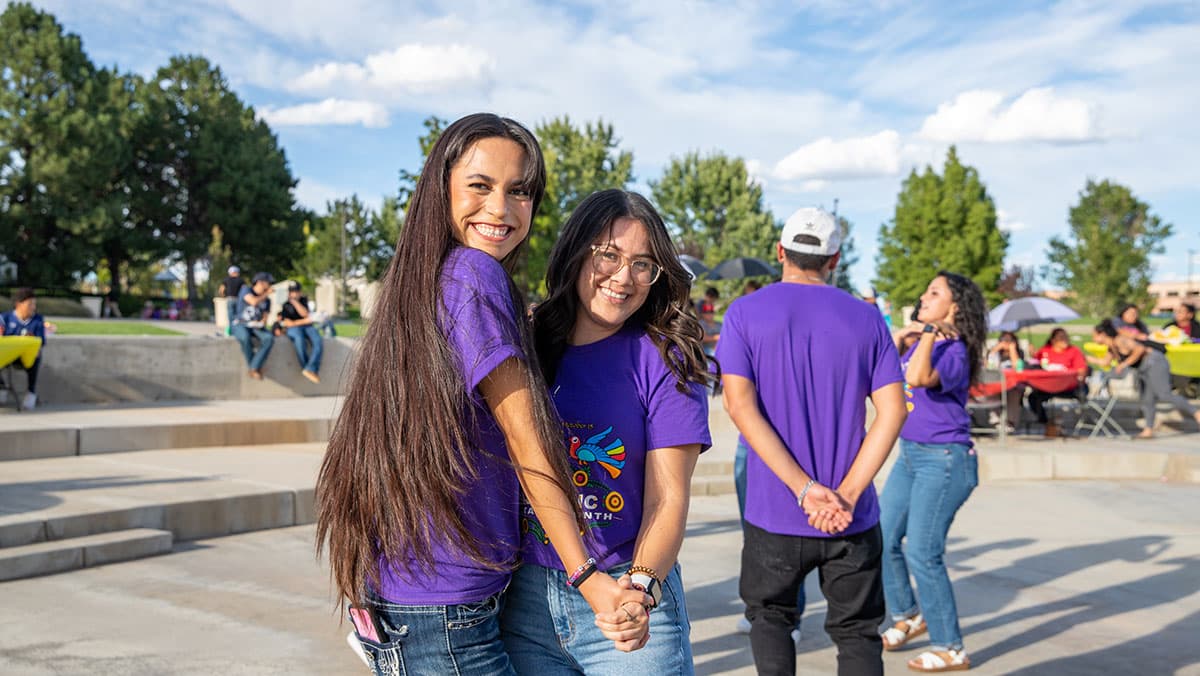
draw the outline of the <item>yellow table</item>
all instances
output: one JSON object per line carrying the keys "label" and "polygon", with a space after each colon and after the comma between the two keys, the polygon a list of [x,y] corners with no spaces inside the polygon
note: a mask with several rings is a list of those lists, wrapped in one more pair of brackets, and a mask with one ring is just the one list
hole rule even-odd
{"label": "yellow table", "polygon": [[1167,345],[1166,357],[1172,374],[1182,376],[1194,378],[1200,378],[1200,344]]}
{"label": "yellow table", "polygon": [[42,344],[42,338],[35,336],[0,336],[0,368],[7,366],[19,359],[25,368],[32,367],[40,351]]}

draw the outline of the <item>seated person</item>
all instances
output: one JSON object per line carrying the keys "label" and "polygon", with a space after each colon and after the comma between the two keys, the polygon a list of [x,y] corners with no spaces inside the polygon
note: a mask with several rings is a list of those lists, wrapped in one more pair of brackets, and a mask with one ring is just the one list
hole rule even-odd
{"label": "seated person", "polygon": [[1174,326],[1193,343],[1200,342],[1200,322],[1195,319],[1195,306],[1188,303],[1182,303],[1174,309],[1174,317],[1172,321],[1166,323],[1163,328],[1168,329]]}
{"label": "seated person", "polygon": [[[251,286],[244,285],[239,292],[234,322],[230,334],[240,342],[249,370],[249,377],[259,380],[263,378],[261,370],[273,345],[274,337],[271,330],[264,325],[270,309],[270,293],[274,278],[269,272],[259,272],[254,277]],[[256,340],[259,344],[259,349],[255,352],[253,344]]]}
{"label": "seated person", "polygon": [[[1175,308],[1173,320],[1164,325],[1162,331],[1154,334],[1165,334],[1159,342],[1173,344],[1200,343],[1200,322],[1195,319],[1195,306],[1188,303],[1181,303]],[[1200,395],[1200,378],[1191,378],[1187,376],[1171,374],[1172,388],[1181,394],[1194,398]],[[1158,336],[1152,335],[1152,339]]]}
{"label": "seated person", "polygon": [[[46,322],[42,316],[36,312],[36,298],[33,290],[29,288],[20,288],[13,295],[13,311],[0,313],[0,326],[4,336],[31,336],[40,338],[43,346],[45,345],[47,331],[53,333],[57,327],[52,323]],[[32,410],[37,404],[37,379],[42,357],[40,353],[32,365],[27,368],[18,360],[13,364],[27,372],[28,386],[21,408],[25,410]],[[0,403],[4,403],[8,395],[7,386],[0,387]]]}
{"label": "seated person", "polygon": [[1055,392],[1046,392],[1032,387],[1028,396],[1030,408],[1041,424],[1048,425],[1048,419],[1045,409],[1045,404],[1050,398],[1081,394],[1088,372],[1087,359],[1080,348],[1072,344],[1066,330],[1061,327],[1054,327],[1045,345],[1034,352],[1034,359],[1046,370],[1063,370],[1076,372],[1077,378],[1077,385]]}
{"label": "seated person", "polygon": [[[1000,335],[997,343],[988,351],[987,362],[1001,369],[1009,369],[1022,370],[1024,366],[1024,354],[1016,334],[1011,331],[1004,331]],[[1019,385],[1004,391],[1007,418],[1006,422],[1010,431],[1015,431],[1020,421],[1022,402],[1025,386]]]}
{"label": "seated person", "polygon": [[1149,330],[1146,324],[1140,320],[1140,310],[1136,305],[1128,303],[1121,307],[1116,317],[1111,320],[1114,327],[1120,332],[1130,336],[1136,339],[1143,340],[1148,337]]}
{"label": "seated person", "polygon": [[[300,283],[290,282],[288,289],[288,301],[282,305],[280,312],[280,323],[294,346],[300,363],[302,376],[315,383],[320,383],[319,371],[323,348],[322,336],[317,327],[317,313],[308,310],[308,299],[301,294],[302,290]],[[307,347],[311,343],[311,353]]]}

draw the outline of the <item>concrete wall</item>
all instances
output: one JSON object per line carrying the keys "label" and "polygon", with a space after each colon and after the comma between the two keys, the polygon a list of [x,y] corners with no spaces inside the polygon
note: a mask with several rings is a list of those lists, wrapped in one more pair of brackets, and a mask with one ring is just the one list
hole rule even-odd
{"label": "concrete wall", "polygon": [[[141,402],[164,400],[279,398],[338,394],[341,378],[349,379],[349,364],[355,343],[347,339],[325,339],[321,370],[322,383],[314,384],[303,378],[294,348],[286,337],[277,338],[263,370],[264,378],[261,382],[248,377],[246,364],[237,341],[231,338],[200,336],[181,337],[53,336],[44,348],[39,383],[39,401],[48,404]],[[17,371],[18,385],[23,385],[23,372]]]}

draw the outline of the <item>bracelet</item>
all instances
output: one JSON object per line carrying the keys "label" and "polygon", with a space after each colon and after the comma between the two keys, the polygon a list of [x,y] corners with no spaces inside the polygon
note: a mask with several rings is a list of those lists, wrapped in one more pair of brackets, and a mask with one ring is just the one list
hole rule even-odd
{"label": "bracelet", "polygon": [[629,568],[628,573],[631,576],[638,573],[643,573],[657,580],[661,580],[654,569],[646,566],[634,565]]}
{"label": "bracelet", "polygon": [[567,578],[567,585],[574,588],[578,588],[589,576],[595,572],[597,568],[597,564],[595,559],[590,557],[578,567]]}
{"label": "bracelet", "polygon": [[803,502],[810,488],[816,483],[815,479],[810,478],[809,482],[805,486],[800,493],[797,499],[797,503],[803,511]]}

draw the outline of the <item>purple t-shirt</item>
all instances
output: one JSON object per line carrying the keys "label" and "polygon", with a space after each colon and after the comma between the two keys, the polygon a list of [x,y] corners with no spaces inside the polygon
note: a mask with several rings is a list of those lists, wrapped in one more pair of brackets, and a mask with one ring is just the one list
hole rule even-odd
{"label": "purple t-shirt", "polygon": [[[938,372],[940,383],[936,388],[912,388],[905,384],[905,392],[909,413],[900,435],[903,439],[915,442],[932,444],[957,443],[971,445],[970,428],[970,417],[966,407],[969,387],[970,366],[965,342],[957,340],[940,340],[934,343],[931,358],[932,368]],[[902,367],[906,368],[917,346],[915,343],[902,358]]]}
{"label": "purple t-shirt", "polygon": [[[477,477],[467,488],[458,512],[488,558],[508,566],[515,565],[520,544],[518,479],[508,460],[506,442],[477,386],[489,374],[507,358],[524,359],[516,313],[510,294],[508,277],[500,263],[482,251],[460,246],[448,255],[441,276],[442,306],[439,319],[458,361],[477,427],[474,431]],[[415,565],[409,578],[381,562],[381,597],[395,603],[422,605],[443,605],[481,601],[505,588],[511,573],[484,568],[446,542],[433,545],[434,571],[426,575]]]}
{"label": "purple t-shirt", "polygon": [[[716,356],[724,373],[749,378],[755,385],[759,408],[798,464],[811,477],[823,485],[835,488],[842,482],[858,454],[865,435],[866,400],[873,391],[902,380],[898,355],[880,313],[872,306],[834,287],[776,283],[733,301],[726,314]],[[747,454],[746,521],[775,534],[814,537],[830,537],[810,526],[792,491],[769,469],[756,452]],[[865,531],[877,524],[879,512],[874,486],[868,486],[856,504],[853,521],[843,535]]]}
{"label": "purple t-shirt", "polygon": [[[706,389],[701,385],[690,382],[685,392],[678,392],[676,377],[665,364],[657,347],[641,328],[627,328],[592,344],[568,347],[558,369],[552,391],[554,402],[565,424],[573,476],[588,529],[587,545],[602,571],[631,560],[642,519],[646,456],[650,450],[700,443],[702,451],[711,446]],[[529,505],[525,505],[522,521],[524,562],[562,570],[562,563]]]}

